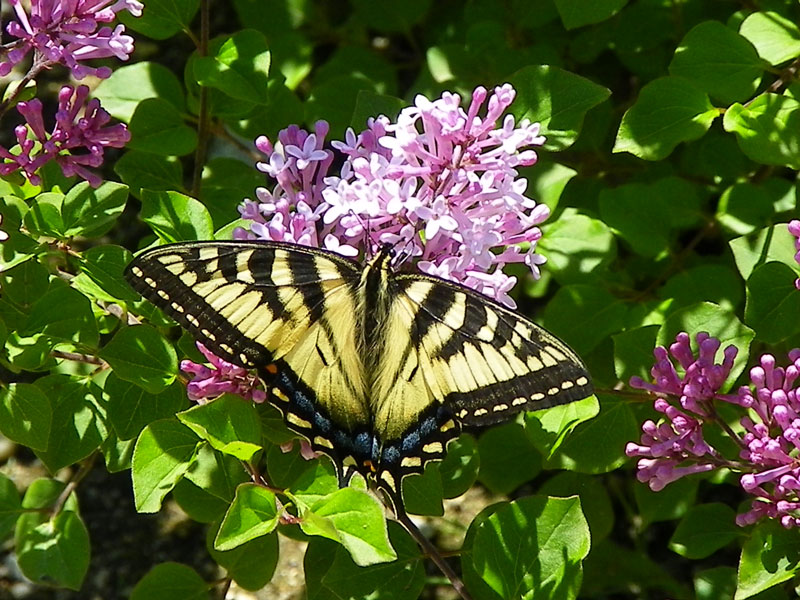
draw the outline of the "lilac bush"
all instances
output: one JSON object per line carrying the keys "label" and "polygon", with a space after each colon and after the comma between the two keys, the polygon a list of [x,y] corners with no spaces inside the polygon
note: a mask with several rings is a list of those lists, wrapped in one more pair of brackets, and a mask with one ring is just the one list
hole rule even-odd
{"label": "lilac bush", "polygon": [[[797,387],[800,370],[800,349],[789,352],[789,364],[784,367],[776,366],[776,359],[770,354],[763,354],[758,365],[750,370],[750,385],[743,386],[734,394],[721,392],[730,373],[737,350],[733,345],[725,348],[721,364],[714,361],[721,342],[702,332],[696,336],[698,352],[691,352],[689,334],[681,332],[669,349],[658,347],[653,351],[657,361],[651,370],[654,380],[651,384],[637,377],[631,379],[630,386],[656,394],[655,409],[664,416],[659,423],[649,420],[643,424],[641,442],[626,445],[626,455],[638,458],[637,478],[656,492],[683,476],[724,468],[740,473],[740,486],[753,497],[749,510],[737,516],[737,523],[743,527],[766,517],[778,519],[785,528],[800,526],[800,467],[796,458],[800,452],[800,398]],[[704,439],[704,426],[722,428],[740,448],[738,459],[724,456]],[[725,402],[740,407],[744,414],[740,419],[741,432],[733,431],[718,415],[714,402]],[[673,361],[677,361],[683,373],[677,371]]]}

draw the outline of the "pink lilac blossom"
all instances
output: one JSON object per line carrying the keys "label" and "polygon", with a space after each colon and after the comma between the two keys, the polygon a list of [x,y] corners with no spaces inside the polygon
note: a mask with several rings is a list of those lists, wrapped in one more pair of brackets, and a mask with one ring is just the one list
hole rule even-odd
{"label": "pink lilac blossom", "polygon": [[6,46],[5,58],[0,63],[0,76],[6,75],[33,50],[36,54],[35,60],[46,67],[59,63],[70,69],[73,77],[80,79],[90,74],[103,79],[110,76],[111,70],[107,67],[93,68],[82,63],[87,60],[110,57],[125,61],[133,51],[133,38],[124,34],[125,28],[120,24],[113,29],[99,24],[113,21],[119,11],[126,10],[135,16],[140,16],[143,8],[142,3],[135,0],[31,0],[28,13],[20,0],[10,0],[16,20],[9,23],[6,29],[9,35],[18,39]]}
{"label": "pink lilac blossom", "polygon": [[63,86],[60,92],[54,127],[49,134],[45,129],[41,101],[37,99],[17,103],[17,109],[26,120],[27,125],[19,125],[15,129],[18,146],[13,153],[0,145],[0,158],[5,159],[0,165],[0,175],[5,175],[21,169],[34,185],[40,184],[40,178],[36,173],[47,161],[56,160],[65,176],[79,175],[96,188],[103,180],[86,167],[98,168],[103,162],[105,147],[122,148],[130,139],[130,134],[124,123],[107,126],[111,118],[96,99],[87,100],[89,91],[88,86],[80,86],[74,90],[69,86]]}
{"label": "pink lilac blossom", "polygon": [[[524,195],[527,181],[518,177],[517,167],[535,164],[538,155],[530,148],[544,143],[537,124],[502,116],[515,97],[515,90],[508,84],[497,87],[491,95],[482,86],[475,89],[469,106],[462,109],[460,96],[448,93],[433,101],[418,95],[414,105],[401,111],[395,123],[383,116],[368,121],[366,130],[358,134],[349,128],[343,141],[331,141],[332,150],[323,148],[329,125],[321,120],[311,133],[292,126],[280,132],[276,144],[261,136],[255,146],[268,157],[256,167],[276,182],[272,189],[258,188],[255,200],[246,200],[240,209],[241,216],[252,221],[248,230],[238,229],[233,236],[239,239],[277,240],[325,248],[352,257],[374,255],[382,245],[391,244],[405,260],[412,259],[420,271],[462,283],[514,308],[514,301],[507,293],[517,280],[501,272],[506,263],[525,263],[536,278],[544,258],[534,251],[542,234],[538,226],[549,216],[549,209]],[[336,158],[344,160],[338,173],[328,173]]]}
{"label": "pink lilac blossom", "polygon": [[246,399],[260,404],[266,400],[266,392],[260,387],[261,383],[258,378],[247,370],[224,360],[211,353],[203,344],[196,342],[197,348],[208,360],[212,368],[186,360],[181,362],[180,369],[186,373],[192,375],[192,379],[187,386],[187,392],[190,399],[202,403],[226,393],[238,394]]}
{"label": "pink lilac blossom", "polygon": [[[796,252],[794,256],[795,261],[800,265],[800,220],[793,220],[788,223],[788,229],[790,234],[795,237],[795,246]],[[795,279],[795,285],[797,289],[800,289],[800,278]]]}
{"label": "pink lilac blossom", "polygon": [[[766,517],[779,519],[784,527],[800,527],[800,400],[796,387],[800,373],[800,349],[788,353],[792,364],[785,368],[776,367],[774,356],[762,355],[760,365],[750,371],[751,386],[742,386],[736,394],[725,394],[720,391],[730,373],[736,353],[735,346],[726,347],[721,365],[714,360],[721,343],[704,332],[697,335],[697,356],[691,351],[689,335],[681,332],[668,350],[659,346],[653,351],[657,361],[651,371],[655,382],[649,383],[637,377],[631,379],[630,386],[657,394],[654,409],[665,416],[657,423],[649,419],[642,426],[643,433],[639,444],[629,443],[626,447],[626,455],[639,458],[637,478],[656,492],[683,476],[724,467],[742,473],[740,483],[743,489],[754,496],[750,510],[737,516],[737,525],[746,526]],[[721,425],[741,449],[738,461],[725,458],[703,438],[703,425]],[[739,406],[748,413],[739,421],[745,433],[742,438],[719,420],[713,404],[717,400]],[[680,376],[672,361],[677,361],[684,372]],[[677,407],[667,398],[678,398]]]}

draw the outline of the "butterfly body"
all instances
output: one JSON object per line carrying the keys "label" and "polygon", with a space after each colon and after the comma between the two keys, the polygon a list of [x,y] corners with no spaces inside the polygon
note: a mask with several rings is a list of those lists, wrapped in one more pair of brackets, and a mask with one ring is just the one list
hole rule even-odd
{"label": "butterfly body", "polygon": [[147,251],[133,261],[125,274],[132,286],[175,319],[216,355],[243,367],[256,369],[267,387],[270,402],[280,409],[288,426],[308,439],[314,449],[330,456],[343,484],[353,470],[378,481],[401,511],[400,483],[405,474],[421,472],[428,461],[444,458],[447,443],[459,435],[462,427],[473,428],[500,422],[521,411],[539,409],[587,397],[593,393],[588,373],[579,358],[568,346],[527,319],[475,291],[437,277],[393,270],[391,249],[385,246],[365,266],[331,252],[288,243],[247,241],[174,244]]}

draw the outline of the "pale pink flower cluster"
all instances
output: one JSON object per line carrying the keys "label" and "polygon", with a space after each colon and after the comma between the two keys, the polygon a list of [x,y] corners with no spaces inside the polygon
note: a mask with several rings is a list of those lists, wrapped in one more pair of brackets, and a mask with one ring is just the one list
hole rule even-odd
{"label": "pale pink flower cluster", "polygon": [[[491,95],[482,87],[475,88],[469,106],[462,109],[459,95],[448,93],[433,101],[418,95],[413,106],[402,110],[395,123],[383,116],[369,120],[366,130],[358,134],[349,129],[344,141],[331,141],[332,150],[323,147],[329,126],[320,120],[311,134],[294,126],[280,132],[276,144],[261,136],[255,144],[268,158],[257,166],[276,182],[272,189],[258,188],[255,200],[246,200],[240,210],[242,217],[253,221],[248,230],[235,231],[236,238],[279,240],[329,249],[347,256],[373,256],[384,244],[391,244],[403,258],[415,260],[418,270],[462,283],[513,307],[515,303],[507,293],[517,280],[501,272],[506,263],[524,262],[536,278],[545,259],[534,251],[542,233],[538,226],[549,216],[549,209],[524,195],[528,181],[518,177],[517,167],[535,164],[538,154],[530,147],[544,143],[537,124],[502,116],[515,97],[515,90],[508,84],[496,88]],[[342,164],[338,173],[329,173],[333,164]]]}
{"label": "pale pink flower cluster", "polygon": [[42,102],[37,99],[18,103],[17,109],[25,118],[28,125],[20,125],[14,128],[19,150],[13,153],[0,145],[0,158],[5,159],[0,165],[0,175],[5,175],[21,169],[33,184],[38,185],[41,179],[36,173],[45,163],[55,159],[65,176],[79,175],[96,188],[101,182],[100,178],[87,167],[98,168],[103,163],[105,147],[121,148],[130,140],[130,134],[124,124],[108,125],[112,117],[100,106],[98,99],[88,100],[89,88],[81,85],[76,89],[64,85],[59,93],[59,101],[52,132],[46,130],[42,113]]}
{"label": "pale pink flower cluster", "polygon": [[110,57],[126,60],[133,51],[133,38],[124,34],[125,27],[119,23],[114,29],[100,24],[112,22],[118,12],[126,10],[135,16],[140,16],[143,8],[142,3],[136,0],[30,0],[30,9],[19,0],[9,0],[16,20],[10,21],[6,29],[9,35],[18,39],[5,46],[5,55],[0,64],[0,75],[6,75],[31,52],[35,52],[34,61],[47,66],[59,63],[70,69],[73,77],[80,79],[90,74],[103,79],[110,76],[111,71],[108,67],[92,68],[83,63],[87,60]]}

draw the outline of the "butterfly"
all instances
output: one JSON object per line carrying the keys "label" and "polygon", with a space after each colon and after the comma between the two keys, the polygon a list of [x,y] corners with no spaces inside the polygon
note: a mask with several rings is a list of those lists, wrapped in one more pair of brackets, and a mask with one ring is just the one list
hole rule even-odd
{"label": "butterfly", "polygon": [[477,291],[435,276],[395,270],[393,248],[384,245],[366,265],[329,251],[283,242],[249,241],[172,243],[145,251],[132,261],[124,273],[132,287],[178,322],[213,353],[234,364],[256,371],[268,390],[268,400],[281,411],[288,427],[308,439],[313,449],[331,457],[342,486],[356,471],[386,491],[396,511],[404,511],[400,482],[406,475],[422,472],[427,462],[444,458],[448,442],[465,430],[503,422],[522,410],[536,410],[583,399],[593,394],[590,376],[580,357],[559,339],[531,321]]}

